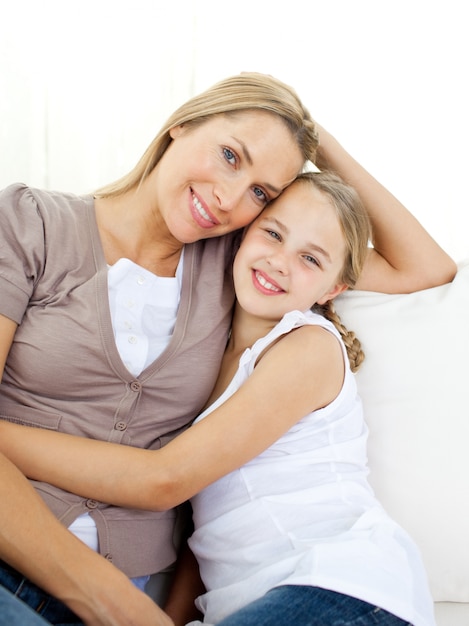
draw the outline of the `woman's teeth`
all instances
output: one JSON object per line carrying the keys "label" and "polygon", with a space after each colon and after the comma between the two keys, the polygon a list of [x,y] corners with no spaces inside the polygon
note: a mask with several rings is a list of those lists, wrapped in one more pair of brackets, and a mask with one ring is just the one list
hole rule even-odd
{"label": "woman's teeth", "polygon": [[208,221],[213,221],[211,217],[207,214],[199,200],[193,195],[193,204],[196,209],[203,218]]}

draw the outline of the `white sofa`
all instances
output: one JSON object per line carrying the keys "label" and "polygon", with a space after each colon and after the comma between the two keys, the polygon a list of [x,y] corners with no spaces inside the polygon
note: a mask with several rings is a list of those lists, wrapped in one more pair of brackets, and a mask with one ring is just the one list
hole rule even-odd
{"label": "white sofa", "polygon": [[407,295],[389,295],[361,292],[346,292],[336,302],[337,311],[348,328],[355,331],[362,344],[367,357],[357,375],[357,380],[370,430],[369,445],[370,482],[387,510],[412,536],[421,550],[435,604],[437,626],[469,626],[469,408],[467,404],[469,392],[469,259],[459,264],[458,274],[451,284]]}

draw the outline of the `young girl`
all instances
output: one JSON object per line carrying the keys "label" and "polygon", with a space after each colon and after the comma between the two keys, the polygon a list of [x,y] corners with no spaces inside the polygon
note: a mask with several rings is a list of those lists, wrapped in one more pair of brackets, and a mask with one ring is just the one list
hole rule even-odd
{"label": "young girl", "polygon": [[302,174],[246,231],[233,267],[236,300],[230,337],[209,406],[192,427],[159,451],[146,451],[5,424],[1,425],[4,451],[30,477],[50,482],[80,494],[119,505],[163,510],[192,497],[195,529],[189,544],[197,558],[206,591],[197,601],[206,625],[239,626],[285,624],[331,626],[340,622],[347,625],[428,626],[434,625],[433,606],[420,556],[410,537],[386,515],[367,482],[366,444],[367,430],[353,374],[363,357],[358,340],[339,323],[331,301],[348,287],[354,287],[369,253],[369,219],[353,189],[331,173]]}
{"label": "young girl", "polygon": [[[232,332],[213,399],[214,403],[195,422],[202,420],[235,393],[250,393],[245,416],[240,416],[240,430],[244,433],[245,421],[253,421],[249,451],[251,456],[261,438],[253,428],[261,429],[257,419],[262,416],[262,442],[270,446],[240,468],[226,475],[192,498],[195,530],[189,544],[197,559],[207,592],[197,600],[206,624],[225,626],[294,625],[372,624],[428,626],[433,623],[433,606],[420,557],[410,537],[386,515],[367,483],[366,426],[353,374],[364,357],[357,339],[342,326],[333,309],[332,300],[347,287],[354,287],[365,259],[369,232],[366,216],[350,189],[328,173],[301,176],[275,205],[265,211],[248,230],[234,263],[234,278],[237,297]],[[257,406],[268,397],[277,410],[268,414]]]}

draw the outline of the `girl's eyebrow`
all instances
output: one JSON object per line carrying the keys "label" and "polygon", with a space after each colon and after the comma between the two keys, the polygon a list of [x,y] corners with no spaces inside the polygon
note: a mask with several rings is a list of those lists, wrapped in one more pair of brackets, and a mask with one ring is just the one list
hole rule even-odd
{"label": "girl's eyebrow", "polygon": [[311,242],[306,245],[308,246],[315,251],[325,258],[327,262],[332,263],[331,258],[328,252],[323,248]]}
{"label": "girl's eyebrow", "polygon": [[[286,225],[281,222],[276,218],[271,216],[267,216],[262,218],[260,222],[262,224],[266,224],[271,223],[277,228],[284,233],[288,235],[290,231]],[[318,245],[312,242],[307,242],[306,247],[310,248],[321,255],[330,263],[332,262],[330,254],[325,249]]]}
{"label": "girl's eyebrow", "polygon": [[265,224],[270,223],[274,225],[280,230],[287,234],[290,232],[286,225],[281,222],[276,218],[271,216],[263,216],[260,221],[260,222]]}

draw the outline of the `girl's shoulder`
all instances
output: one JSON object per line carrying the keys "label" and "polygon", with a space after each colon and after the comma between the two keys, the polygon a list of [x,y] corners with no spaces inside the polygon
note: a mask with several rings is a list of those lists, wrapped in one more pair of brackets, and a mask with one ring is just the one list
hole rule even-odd
{"label": "girl's shoulder", "polygon": [[251,349],[252,353],[260,355],[268,346],[274,343],[278,343],[280,339],[284,340],[292,335],[292,331],[296,331],[303,329],[300,335],[312,337],[317,336],[318,329],[322,329],[327,331],[337,339],[342,346],[343,344],[339,333],[333,324],[323,316],[309,310],[304,312],[297,310],[286,313],[283,317],[269,333],[255,342]]}

